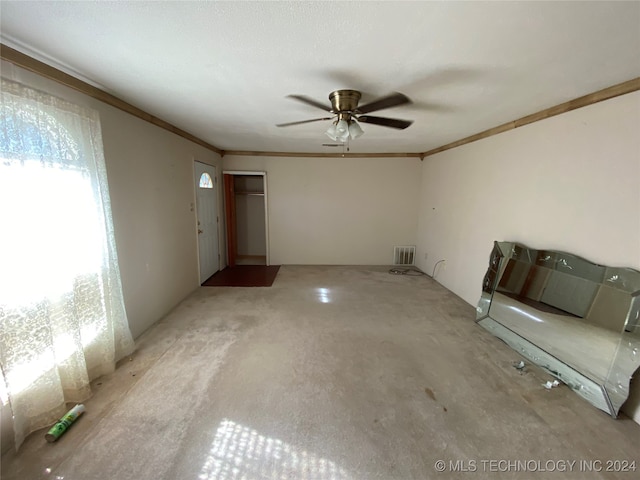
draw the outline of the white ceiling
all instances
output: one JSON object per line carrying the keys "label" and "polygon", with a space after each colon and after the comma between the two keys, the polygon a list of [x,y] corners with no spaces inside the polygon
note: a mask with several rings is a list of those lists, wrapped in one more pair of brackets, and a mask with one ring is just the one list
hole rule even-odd
{"label": "white ceiling", "polygon": [[401,131],[363,123],[365,135],[351,143],[351,152],[422,152],[583,95],[640,76],[640,2],[150,2],[0,2],[2,42],[82,78],[224,150],[337,152],[321,144],[331,142],[324,134],[329,121],[278,129],[274,124],[326,116],[323,111],[284,97],[289,94],[304,94],[328,103],[329,92],[344,87],[363,91],[362,104],[397,90],[411,97],[415,104],[380,111],[373,114],[415,120],[413,126]]}

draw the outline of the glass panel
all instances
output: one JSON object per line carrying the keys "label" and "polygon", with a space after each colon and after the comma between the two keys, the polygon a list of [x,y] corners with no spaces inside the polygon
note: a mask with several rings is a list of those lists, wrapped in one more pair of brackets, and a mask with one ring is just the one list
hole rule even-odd
{"label": "glass panel", "polygon": [[210,189],[213,188],[213,182],[211,176],[207,173],[206,172],[201,175],[199,182],[199,187],[202,188],[206,188]]}

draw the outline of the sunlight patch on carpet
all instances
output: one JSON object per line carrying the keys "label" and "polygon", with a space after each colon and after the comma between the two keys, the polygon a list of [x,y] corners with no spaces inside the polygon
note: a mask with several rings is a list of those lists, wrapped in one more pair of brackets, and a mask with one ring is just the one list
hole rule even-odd
{"label": "sunlight patch on carpet", "polygon": [[216,432],[211,449],[199,476],[199,480],[223,480],[275,479],[308,480],[353,480],[351,476],[335,463],[277,439],[265,436],[252,429],[224,418]]}

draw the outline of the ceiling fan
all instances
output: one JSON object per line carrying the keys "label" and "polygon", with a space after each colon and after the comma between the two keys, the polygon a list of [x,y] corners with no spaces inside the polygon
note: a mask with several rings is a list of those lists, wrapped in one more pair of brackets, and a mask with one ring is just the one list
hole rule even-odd
{"label": "ceiling fan", "polygon": [[291,95],[287,97],[321,109],[332,114],[332,116],[276,125],[280,127],[284,127],[320,121],[332,120],[332,124],[325,133],[333,140],[343,142],[360,137],[364,133],[358,122],[367,123],[398,129],[404,129],[411,125],[414,121],[367,115],[368,113],[405,104],[410,104],[411,100],[403,94],[397,92],[381,98],[362,106],[357,106],[362,94],[358,91],[345,89],[332,92],[328,97],[332,105],[326,105],[311,98],[301,95]]}

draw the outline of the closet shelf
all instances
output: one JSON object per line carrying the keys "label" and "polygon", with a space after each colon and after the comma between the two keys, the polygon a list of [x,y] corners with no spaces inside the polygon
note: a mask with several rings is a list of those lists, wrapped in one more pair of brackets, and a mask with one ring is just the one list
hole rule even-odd
{"label": "closet shelf", "polygon": [[240,191],[235,191],[235,194],[238,195],[243,195],[260,196],[264,196],[264,192],[258,192]]}

